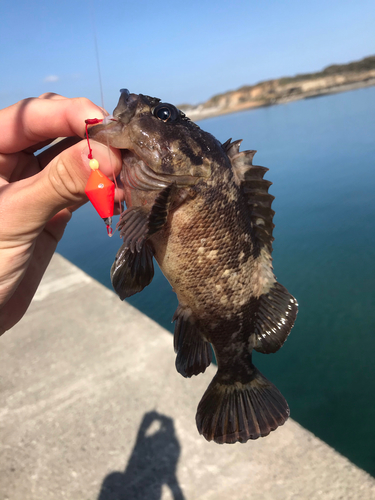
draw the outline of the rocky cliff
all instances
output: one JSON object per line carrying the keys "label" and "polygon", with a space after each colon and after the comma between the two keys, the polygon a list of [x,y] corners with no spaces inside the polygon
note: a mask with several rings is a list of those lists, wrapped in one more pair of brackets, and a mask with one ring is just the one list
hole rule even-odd
{"label": "rocky cliff", "polygon": [[235,90],[213,96],[207,101],[196,106],[184,105],[178,107],[192,119],[197,120],[256,107],[284,103],[289,101],[349,90],[365,86],[375,85],[375,55],[343,65],[331,65],[319,72],[297,75],[293,77],[287,77],[261,82],[254,85],[247,85]]}

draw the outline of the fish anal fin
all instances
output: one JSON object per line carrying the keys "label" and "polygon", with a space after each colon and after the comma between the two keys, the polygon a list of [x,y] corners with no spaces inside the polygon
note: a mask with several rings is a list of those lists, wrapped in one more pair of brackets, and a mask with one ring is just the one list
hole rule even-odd
{"label": "fish anal fin", "polygon": [[257,309],[254,313],[255,319],[255,340],[254,349],[259,352],[268,354],[276,352],[283,345],[287,338],[295,321],[298,310],[298,304],[295,298],[280,284],[275,282],[269,291],[259,297]]}
{"label": "fish anal fin", "polygon": [[158,232],[166,223],[170,205],[177,188],[173,182],[162,190],[155,199],[151,209],[141,206],[130,207],[121,214],[117,227],[124,242],[125,248],[130,248],[132,253],[139,252],[146,240],[152,235]]}
{"label": "fish anal fin", "polygon": [[138,252],[133,252],[124,243],[120,248],[117,254],[111,269],[111,279],[113,287],[116,292],[122,300],[135,294],[143,290],[146,286],[150,284],[154,276],[153,257],[153,249],[147,241]]}
{"label": "fish anal fin", "polygon": [[198,406],[196,420],[198,430],[208,441],[212,440],[219,444],[240,442],[244,443],[250,439],[255,439],[266,436],[287,420],[289,416],[289,408],[286,401],[277,388],[260,373],[253,365],[253,375],[247,383],[233,381],[232,385],[228,383],[228,376],[219,369],[204,395]]}
{"label": "fish anal fin", "polygon": [[174,349],[177,354],[176,359],[176,369],[183,377],[189,377],[203,373],[210,364],[212,360],[212,353],[210,344],[204,339],[199,330],[199,325],[195,319],[190,308],[179,305],[175,313],[172,321],[175,321],[174,338]]}

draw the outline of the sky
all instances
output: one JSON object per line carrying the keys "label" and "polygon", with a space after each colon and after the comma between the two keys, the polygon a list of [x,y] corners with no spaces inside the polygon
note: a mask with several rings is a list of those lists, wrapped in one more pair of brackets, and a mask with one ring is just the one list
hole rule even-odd
{"label": "sky", "polygon": [[[85,96],[100,105],[103,97],[104,106],[111,112],[117,103],[120,88],[128,88],[131,92],[147,94],[175,104],[203,102],[216,94],[268,79],[321,70],[332,63],[344,63],[375,54],[375,0],[317,0],[307,2],[302,0],[227,0],[151,1],[83,0],[46,1],[15,0],[0,2],[0,109],[26,97],[37,96],[45,92],[54,92],[69,97]],[[102,91],[100,81],[95,46],[99,57]]]}

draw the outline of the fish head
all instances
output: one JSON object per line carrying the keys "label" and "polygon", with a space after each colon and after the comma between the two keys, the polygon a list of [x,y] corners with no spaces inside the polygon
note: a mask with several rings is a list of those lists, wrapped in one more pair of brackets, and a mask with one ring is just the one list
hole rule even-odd
{"label": "fish head", "polygon": [[183,180],[182,184],[194,184],[197,180],[210,177],[213,162],[219,156],[225,155],[221,143],[210,134],[201,129],[172,104],[161,102],[160,99],[140,94],[133,94],[126,90],[122,90],[118,104],[113,113],[113,117],[106,118],[101,124],[89,127],[89,137],[110,146],[123,150],[123,158],[129,164],[140,161],[155,173]]}

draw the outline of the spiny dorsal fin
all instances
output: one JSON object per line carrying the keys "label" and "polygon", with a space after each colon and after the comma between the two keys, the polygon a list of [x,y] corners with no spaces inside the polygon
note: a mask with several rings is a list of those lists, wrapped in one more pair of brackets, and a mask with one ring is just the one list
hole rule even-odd
{"label": "spiny dorsal fin", "polygon": [[224,143],[223,142],[222,146],[225,152],[227,152],[227,149],[231,143],[232,138],[231,140],[231,138],[229,139]]}
{"label": "spiny dorsal fin", "polygon": [[225,150],[230,160],[236,183],[242,187],[244,193],[251,212],[250,215],[255,237],[258,244],[259,248],[266,247],[271,254],[272,250],[272,243],[274,239],[272,235],[274,226],[273,221],[274,212],[271,207],[274,197],[267,192],[272,183],[262,177],[269,170],[265,167],[253,165],[252,161],[256,151],[254,150],[239,152],[241,140],[232,142],[226,141],[225,146]]}

